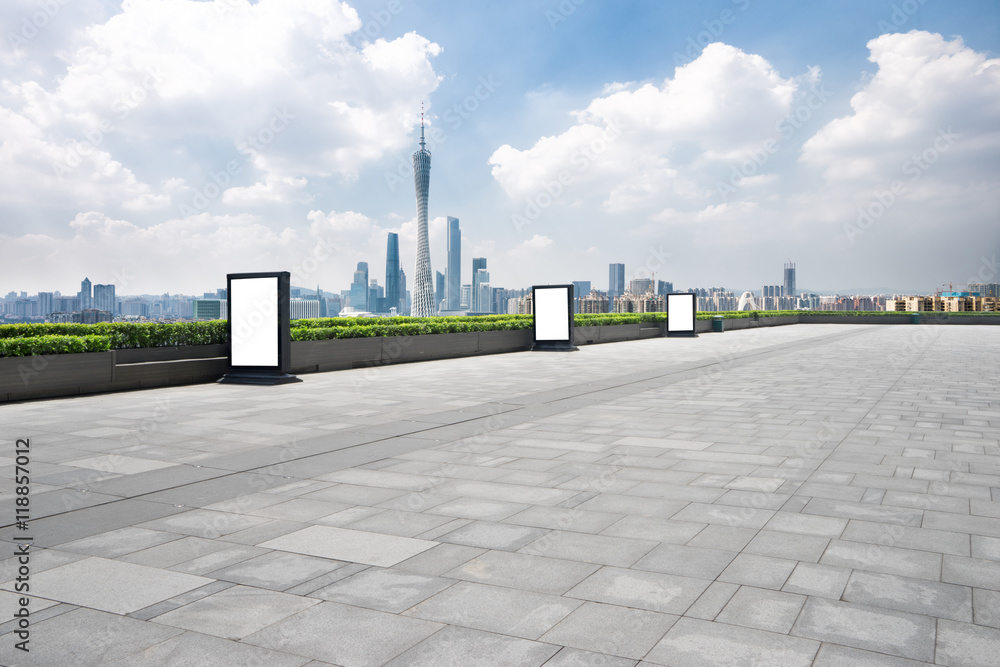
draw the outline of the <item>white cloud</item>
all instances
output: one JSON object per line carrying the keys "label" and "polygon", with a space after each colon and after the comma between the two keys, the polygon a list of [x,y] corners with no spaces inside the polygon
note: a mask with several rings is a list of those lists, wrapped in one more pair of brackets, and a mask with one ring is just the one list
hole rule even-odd
{"label": "white cloud", "polygon": [[554,244],[554,240],[543,235],[535,234],[530,238],[517,245],[506,253],[511,258],[517,260],[524,260],[532,256],[536,256],[550,250]]}
{"label": "white cloud", "polygon": [[[348,3],[329,0],[210,0],[130,0],[108,19],[80,25],[71,49],[62,52],[63,70],[54,74],[36,69],[12,56],[13,67],[0,88],[0,179],[12,186],[3,188],[2,202],[12,207],[33,207],[38,201],[66,216],[74,210],[106,210],[111,216],[137,210],[174,214],[165,207],[187,205],[235,158],[241,165],[224,196],[206,197],[213,212],[225,207],[243,209],[263,204],[309,201],[308,180],[332,175],[350,182],[362,167],[408,145],[420,103],[439,83],[430,61],[441,47],[412,32],[392,41],[354,39],[362,23]],[[66,12],[57,19],[88,19]],[[190,207],[197,213],[209,207]]]}

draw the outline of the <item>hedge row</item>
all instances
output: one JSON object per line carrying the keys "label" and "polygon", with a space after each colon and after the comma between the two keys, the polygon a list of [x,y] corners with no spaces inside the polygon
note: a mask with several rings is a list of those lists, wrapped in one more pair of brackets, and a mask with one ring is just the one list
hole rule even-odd
{"label": "hedge row", "polygon": [[12,357],[74,353],[99,352],[111,350],[111,340],[109,336],[95,335],[42,335],[28,337],[6,338],[0,338],[0,357]]}
{"label": "hedge row", "polygon": [[91,335],[103,336],[109,339],[111,349],[122,349],[227,343],[228,337],[227,322],[223,320],[202,322],[168,323],[134,323],[126,322],[87,324],[16,324],[0,325],[0,340],[46,336],[79,337]]}

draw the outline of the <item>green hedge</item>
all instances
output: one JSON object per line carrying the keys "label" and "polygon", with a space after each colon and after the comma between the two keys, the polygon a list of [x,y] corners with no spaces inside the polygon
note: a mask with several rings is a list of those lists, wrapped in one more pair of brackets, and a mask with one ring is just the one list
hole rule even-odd
{"label": "green hedge", "polygon": [[0,325],[0,340],[46,336],[79,337],[91,335],[103,336],[109,339],[111,349],[122,349],[226,343],[228,339],[227,321],[223,320],[177,323],[132,323],[126,322],[87,324],[18,324]]}
{"label": "green hedge", "polygon": [[95,335],[40,335],[40,336],[0,338],[0,357],[12,357],[74,353],[99,352],[111,350],[111,340],[109,336]]}

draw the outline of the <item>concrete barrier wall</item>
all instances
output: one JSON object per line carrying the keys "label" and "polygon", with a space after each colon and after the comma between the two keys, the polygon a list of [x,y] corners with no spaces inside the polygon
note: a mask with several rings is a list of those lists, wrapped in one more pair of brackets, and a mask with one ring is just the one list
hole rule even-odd
{"label": "concrete barrier wall", "polygon": [[[228,344],[123,350],[93,353],[0,358],[0,403],[4,402],[212,382],[220,378],[228,369]],[[298,374],[368,367],[388,364],[530,350],[533,340],[531,329],[521,330],[426,335],[422,336],[296,341],[291,344],[292,372]],[[912,324],[911,314],[898,315],[868,315],[846,316],[810,314],[755,319],[749,318],[725,319],[724,331],[799,323],[864,324]],[[576,327],[573,344],[584,345],[644,339],[666,335],[666,323],[643,323],[611,326]],[[1000,317],[950,316],[946,313],[921,313],[921,324],[1000,325]],[[696,333],[711,333],[712,320],[697,320]]]}

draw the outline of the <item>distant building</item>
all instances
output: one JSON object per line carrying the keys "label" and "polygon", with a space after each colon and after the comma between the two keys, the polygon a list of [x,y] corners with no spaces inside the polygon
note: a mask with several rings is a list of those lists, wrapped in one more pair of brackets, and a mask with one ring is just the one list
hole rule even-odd
{"label": "distant building", "polygon": [[43,317],[46,317],[54,311],[53,306],[54,296],[52,292],[39,292],[38,297],[38,314]]}
{"label": "distant building", "polygon": [[784,296],[793,297],[796,295],[796,269],[794,263],[789,262],[784,265],[784,282],[783,286]]}
{"label": "distant building", "polygon": [[460,310],[469,310],[471,302],[472,286],[471,284],[466,284],[462,286],[460,305]]}
{"label": "distant building", "polygon": [[444,297],[438,296],[439,299],[444,298],[447,302],[446,310],[461,310],[461,290],[462,286],[461,277],[461,231],[459,225],[459,218],[447,217],[447,252],[446,285]]}
{"label": "distant building", "polygon": [[630,293],[624,294],[615,298],[614,303],[614,312],[619,313],[633,313],[666,312],[666,298],[662,296],[654,295],[650,292],[639,295],[634,295]]}
{"label": "distant building", "polygon": [[650,279],[634,279],[630,281],[628,290],[633,296],[644,295],[648,293],[652,294],[653,281]]}
{"label": "distant building", "polygon": [[80,302],[80,309],[88,309],[92,307],[92,284],[88,277],[81,282],[81,289],[78,295]]}
{"label": "distant building", "polygon": [[367,262],[358,262],[356,271],[354,273],[354,279],[351,284],[350,295],[350,306],[359,311],[369,311],[369,285],[368,266]]}
{"label": "distant building", "polygon": [[447,309],[446,289],[446,276],[439,271],[435,271],[435,303],[438,311],[445,310]]}
{"label": "distant building", "polygon": [[115,285],[111,284],[104,285],[103,284],[94,285],[93,292],[93,307],[97,309],[113,313],[116,312]]}
{"label": "distant building", "polygon": [[609,300],[607,294],[594,290],[592,290],[589,294],[579,299],[579,312],[582,314],[607,314],[609,311]]}
{"label": "distant building", "polygon": [[625,289],[625,265],[622,263],[613,263],[609,265],[609,285],[607,293],[610,301],[624,293]]}
{"label": "distant building", "polygon": [[384,294],[385,302],[384,312],[389,312],[389,308],[396,308],[398,313],[401,301],[400,285],[399,284],[401,267],[399,254],[398,233],[388,232],[387,243],[385,290]]}
{"label": "distant building", "polygon": [[315,299],[290,299],[290,319],[294,320],[299,319],[310,319],[320,317],[320,303]]}
{"label": "distant building", "polygon": [[[192,302],[192,318],[196,320],[210,320],[227,319],[228,301],[217,299],[194,299]],[[133,311],[132,305],[145,306],[142,310],[142,316],[148,316],[148,305],[140,301],[122,301],[123,316],[133,316],[141,314]]]}

